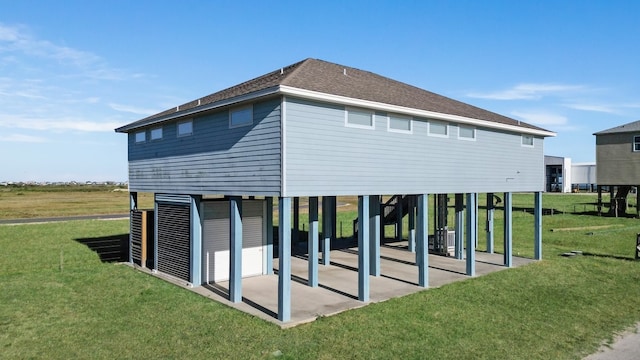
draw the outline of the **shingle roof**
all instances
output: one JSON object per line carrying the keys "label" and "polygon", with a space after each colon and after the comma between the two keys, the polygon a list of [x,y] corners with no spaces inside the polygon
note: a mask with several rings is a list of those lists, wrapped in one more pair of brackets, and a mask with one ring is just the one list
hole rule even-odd
{"label": "shingle roof", "polygon": [[351,98],[457,116],[543,131],[547,130],[455,100],[367,71],[315,59],[309,58],[226,89],[137,121],[117,129],[116,132],[126,132],[132,129],[170,118],[177,117],[187,112],[197,111],[199,107],[205,109],[208,105],[269,89],[284,86]]}
{"label": "shingle roof", "polygon": [[612,134],[617,133],[636,132],[640,132],[640,121],[635,121],[630,123],[629,123],[612,128],[597,132],[592,135],[595,135]]}

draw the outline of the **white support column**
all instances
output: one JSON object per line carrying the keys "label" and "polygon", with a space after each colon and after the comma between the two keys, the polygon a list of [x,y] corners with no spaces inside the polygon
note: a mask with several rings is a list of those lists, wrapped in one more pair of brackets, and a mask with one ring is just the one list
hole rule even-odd
{"label": "white support column", "polygon": [[375,195],[370,197],[369,217],[369,230],[370,252],[370,270],[369,274],[373,276],[380,276],[381,272],[380,267],[380,196]]}
{"label": "white support column", "polygon": [[408,195],[411,197],[409,198],[408,219],[409,234],[408,238],[408,251],[415,252],[416,238],[416,195]]}
{"label": "white support column", "polygon": [[234,303],[238,303],[242,301],[242,241],[243,237],[242,232],[242,197],[238,196],[233,196],[229,198],[230,250],[229,292],[229,300]]}
{"label": "white support column", "polygon": [[363,302],[369,302],[369,278],[370,274],[369,263],[370,252],[369,245],[369,223],[365,220],[369,219],[369,196],[358,196],[358,280],[358,299]]}
{"label": "white support column", "polygon": [[333,219],[332,213],[332,202],[331,197],[324,196],[322,199],[322,213],[323,233],[322,256],[322,265],[330,265],[330,257],[331,241],[334,227],[332,223]]}
{"label": "white support column", "polygon": [[266,235],[266,258],[265,265],[266,269],[265,273],[268,275],[273,275],[273,197],[266,197],[265,201],[266,211],[265,218],[267,232]]}
{"label": "white support column", "polygon": [[507,191],[504,195],[504,265],[507,267],[512,267],[512,193]]}
{"label": "white support column", "polygon": [[191,196],[190,208],[191,216],[191,249],[190,270],[191,276],[190,281],[193,286],[200,286],[202,283],[201,273],[202,275],[202,239],[203,217],[201,210],[201,196]]}
{"label": "white support column", "polygon": [[494,202],[494,193],[487,193],[486,195],[487,199],[486,203],[487,215],[486,226],[487,246],[487,250],[486,248],[487,253],[494,254],[494,230],[493,232],[494,224],[494,215],[495,211]]}
{"label": "white support column", "polygon": [[291,226],[291,198],[287,197],[279,197],[279,244],[278,248],[279,252],[278,287],[278,320],[285,322],[289,322],[291,315]]}
{"label": "white support column", "polygon": [[454,255],[456,259],[461,260],[464,258],[464,238],[465,233],[464,228],[465,228],[464,215],[464,194],[455,194],[455,246]]}
{"label": "white support column", "polygon": [[308,241],[308,285],[311,287],[318,287],[318,271],[319,249],[318,213],[318,197],[309,197],[309,218]]}
{"label": "white support column", "polygon": [[534,260],[542,260],[542,210],[543,212],[542,203],[542,192],[535,192],[534,195]]}
{"label": "white support column", "polygon": [[429,264],[428,253],[428,194],[422,194],[417,196],[417,240],[417,249],[416,256],[418,271],[418,285],[422,287],[429,287],[428,268]]}
{"label": "white support column", "polygon": [[475,276],[475,245],[477,241],[477,234],[476,229],[477,215],[475,202],[476,198],[474,193],[466,193],[466,210],[467,214],[466,223],[466,272],[467,276]]}

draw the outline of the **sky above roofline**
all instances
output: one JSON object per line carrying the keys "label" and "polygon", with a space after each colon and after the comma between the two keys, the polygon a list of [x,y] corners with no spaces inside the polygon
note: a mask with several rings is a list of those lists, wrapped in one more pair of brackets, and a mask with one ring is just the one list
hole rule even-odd
{"label": "sky above roofline", "polygon": [[226,4],[208,3],[173,5],[148,1],[127,2],[41,1],[37,3],[0,0],[0,152],[8,155],[0,168],[0,181],[123,180],[127,179],[126,136],[112,132],[117,127],[309,57],[317,58],[366,70],[559,133],[557,137],[545,141],[545,154],[570,157],[576,162],[592,162],[595,157],[595,137],[591,134],[640,119],[639,49],[630,45],[638,43],[637,19],[640,3],[633,1],[588,2],[580,1],[550,1],[362,2],[282,2],[278,7],[259,1]]}

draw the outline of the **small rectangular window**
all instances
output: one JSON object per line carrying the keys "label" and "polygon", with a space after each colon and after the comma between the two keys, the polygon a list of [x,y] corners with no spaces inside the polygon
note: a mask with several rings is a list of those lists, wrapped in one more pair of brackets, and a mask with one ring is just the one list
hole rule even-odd
{"label": "small rectangular window", "polygon": [[146,133],[145,131],[135,132],[135,141],[136,143],[145,142],[146,140]]}
{"label": "small rectangular window", "polygon": [[373,112],[362,109],[358,109],[350,108],[346,110],[346,126],[353,127],[373,129],[374,127],[374,116]]}
{"label": "small rectangular window", "polygon": [[443,122],[436,121],[430,120],[428,125],[428,134],[430,135],[444,137],[448,137],[448,124]]}
{"label": "small rectangular window", "polygon": [[533,147],[534,145],[534,140],[533,136],[529,135],[522,135],[522,146],[526,146]]}
{"label": "small rectangular window", "polygon": [[251,125],[253,122],[253,114],[252,105],[242,107],[230,110],[229,115],[229,128]]}
{"label": "small rectangular window", "polygon": [[186,121],[178,122],[177,127],[177,136],[187,136],[192,134],[193,132],[193,124],[192,120],[188,120]]}
{"label": "small rectangular window", "polygon": [[151,134],[151,140],[155,140],[162,139],[163,134],[163,130],[162,127],[158,127],[158,128],[151,129],[150,136]]}
{"label": "small rectangular window", "polygon": [[459,132],[458,136],[460,139],[469,140],[475,140],[476,136],[476,129],[473,127],[466,126],[460,125],[459,128]]}
{"label": "small rectangular window", "polygon": [[388,130],[393,132],[397,132],[412,133],[412,118],[404,116],[398,115],[389,115],[388,120]]}
{"label": "small rectangular window", "polygon": [[633,147],[633,151],[636,152],[640,152],[640,136],[634,136],[633,140],[634,142]]}

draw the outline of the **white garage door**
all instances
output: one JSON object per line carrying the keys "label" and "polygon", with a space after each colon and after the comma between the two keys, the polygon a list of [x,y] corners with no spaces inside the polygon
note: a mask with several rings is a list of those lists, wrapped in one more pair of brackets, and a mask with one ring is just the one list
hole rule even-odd
{"label": "white garage door", "polygon": [[[204,282],[217,282],[229,280],[230,253],[229,220],[229,201],[211,201],[204,203],[203,246],[203,259],[202,263],[205,270]],[[243,200],[242,205],[243,238],[242,251],[242,276],[245,277],[263,274],[263,227],[264,201],[258,200]]]}

